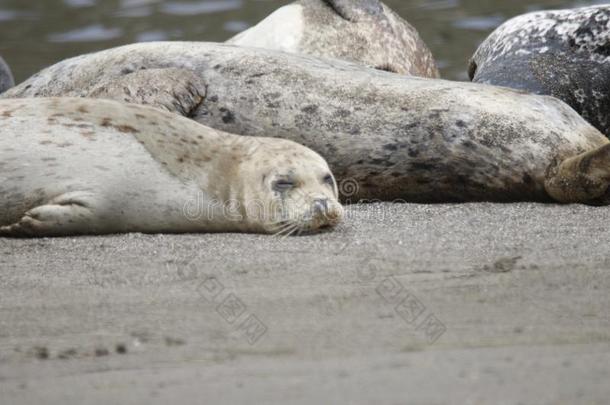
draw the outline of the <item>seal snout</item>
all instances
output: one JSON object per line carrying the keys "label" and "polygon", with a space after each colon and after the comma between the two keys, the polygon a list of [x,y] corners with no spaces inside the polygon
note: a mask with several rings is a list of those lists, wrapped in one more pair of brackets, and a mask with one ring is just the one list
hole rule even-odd
{"label": "seal snout", "polygon": [[323,198],[325,199],[315,199],[313,203],[314,210],[314,214],[315,213],[319,215],[327,215],[328,207],[328,199]]}
{"label": "seal snout", "polygon": [[[343,216],[343,207],[337,202],[332,202],[327,199],[323,202],[324,206],[322,210],[318,212],[328,221],[330,226],[335,226],[342,220]],[[316,204],[316,210],[318,207]]]}
{"label": "seal snout", "polygon": [[312,229],[320,229],[334,227],[343,219],[343,207],[338,202],[332,201],[328,198],[317,198],[313,200],[312,207]]}

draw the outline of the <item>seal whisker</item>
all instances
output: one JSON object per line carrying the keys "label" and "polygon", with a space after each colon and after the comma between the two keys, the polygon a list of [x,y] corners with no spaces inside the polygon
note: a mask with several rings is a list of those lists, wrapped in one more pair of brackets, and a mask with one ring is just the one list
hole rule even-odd
{"label": "seal whisker", "polygon": [[284,239],[288,237],[293,235],[299,228],[300,227],[296,224],[292,224],[281,236],[282,239]]}
{"label": "seal whisker", "polygon": [[286,225],[282,226],[279,230],[274,233],[274,236],[280,236],[291,230],[295,225],[292,223],[287,223]]}

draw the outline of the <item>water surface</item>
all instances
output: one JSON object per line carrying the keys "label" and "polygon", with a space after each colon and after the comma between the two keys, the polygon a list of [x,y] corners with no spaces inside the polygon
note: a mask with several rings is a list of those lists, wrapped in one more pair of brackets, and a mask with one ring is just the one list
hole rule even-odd
{"label": "water surface", "polygon": [[[10,63],[18,82],[45,67],[68,57],[133,42],[167,40],[222,41],[261,20],[277,8],[291,2],[276,0],[0,0],[0,54]],[[602,1],[552,0],[540,0],[532,2],[523,0],[386,0],[385,2],[418,29],[437,59],[443,78],[465,80],[468,60],[481,41],[497,26],[510,17],[533,10],[573,7],[595,4]]]}

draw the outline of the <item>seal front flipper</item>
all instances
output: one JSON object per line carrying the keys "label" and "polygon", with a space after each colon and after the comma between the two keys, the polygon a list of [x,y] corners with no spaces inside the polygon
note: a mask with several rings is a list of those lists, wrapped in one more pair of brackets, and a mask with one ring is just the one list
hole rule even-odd
{"label": "seal front flipper", "polygon": [[384,16],[383,6],[379,0],[323,0],[344,19],[352,22],[358,22],[363,16],[376,17],[380,17]]}
{"label": "seal front flipper", "polygon": [[20,220],[14,224],[0,227],[0,236],[22,237],[65,236],[69,235],[90,233],[97,228],[93,204],[95,200],[93,194],[88,192],[70,192],[53,199],[49,203],[35,207],[26,212]]}
{"label": "seal front flipper", "polygon": [[191,118],[204,100],[207,87],[202,78],[191,70],[175,68],[167,68],[165,69],[148,69],[126,74],[118,78],[114,77],[102,82],[92,89],[86,96],[92,98],[102,98],[136,104],[149,105]]}
{"label": "seal front flipper", "polygon": [[594,205],[610,205],[610,143],[593,150],[570,158],[549,169],[545,183],[545,187],[549,195],[556,200],[563,203],[582,203]]}
{"label": "seal front flipper", "polygon": [[9,67],[3,59],[4,58],[0,57],[0,94],[14,86],[14,81],[13,76]]}

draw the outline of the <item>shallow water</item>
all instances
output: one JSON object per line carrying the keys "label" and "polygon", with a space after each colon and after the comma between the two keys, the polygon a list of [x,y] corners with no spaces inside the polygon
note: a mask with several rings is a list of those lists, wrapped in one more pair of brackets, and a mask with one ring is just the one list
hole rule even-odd
{"label": "shallow water", "polygon": [[[12,67],[17,81],[23,80],[44,67],[71,56],[124,44],[141,41],[171,40],[222,41],[259,21],[276,9],[291,1],[267,0],[0,0],[0,53]],[[533,10],[585,6],[603,1],[541,0],[533,2],[522,0],[386,0],[385,2],[418,29],[437,59],[443,78],[465,80],[468,60],[481,41],[497,26],[510,17]]]}

